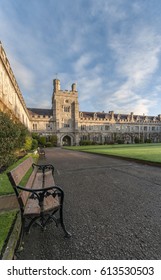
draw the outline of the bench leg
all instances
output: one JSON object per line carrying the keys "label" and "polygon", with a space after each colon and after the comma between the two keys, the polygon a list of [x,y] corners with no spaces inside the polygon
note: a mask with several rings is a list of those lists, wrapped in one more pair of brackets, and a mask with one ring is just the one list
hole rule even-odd
{"label": "bench leg", "polygon": [[55,223],[57,228],[59,224],[59,222],[65,234],[64,238],[65,237],[67,238],[71,237],[71,234],[66,230],[63,220],[63,212],[62,205],[59,209],[59,218],[56,217],[55,214],[58,210],[58,209],[51,213],[53,214],[49,215],[49,216],[45,223],[46,224],[51,220],[53,220]]}
{"label": "bench leg", "polygon": [[63,207],[61,204],[60,209],[60,223],[63,230],[65,234],[64,238],[65,237],[66,238],[70,238],[71,236],[71,234],[67,231],[63,221]]}
{"label": "bench leg", "polygon": [[34,223],[41,227],[43,230],[45,226],[41,220],[42,219],[39,215],[39,217],[32,218],[32,219],[28,225],[25,230],[28,235],[30,231],[30,229]]}

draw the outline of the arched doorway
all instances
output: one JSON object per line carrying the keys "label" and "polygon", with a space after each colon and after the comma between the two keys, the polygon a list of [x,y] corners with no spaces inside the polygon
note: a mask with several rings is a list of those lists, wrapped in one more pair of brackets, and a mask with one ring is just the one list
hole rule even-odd
{"label": "arched doorway", "polygon": [[62,141],[62,145],[65,146],[71,146],[71,140],[70,136],[67,135],[63,137]]}

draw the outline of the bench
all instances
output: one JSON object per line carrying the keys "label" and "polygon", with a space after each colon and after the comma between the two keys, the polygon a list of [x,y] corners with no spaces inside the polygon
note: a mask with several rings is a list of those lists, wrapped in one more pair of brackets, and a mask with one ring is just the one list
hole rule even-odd
{"label": "bench", "polygon": [[41,156],[45,157],[45,150],[42,148],[38,147],[37,150],[37,151],[40,157]]}
{"label": "bench", "polygon": [[[63,220],[63,209],[64,193],[61,187],[55,185],[54,178],[54,169],[53,165],[49,164],[45,165],[39,165],[34,163],[32,157],[29,157],[19,165],[7,174],[11,183],[13,187],[19,204],[21,215],[21,220],[22,222],[19,246],[20,246],[23,238],[24,232],[29,233],[30,229],[33,224],[39,225],[43,230],[49,222],[54,221],[57,227],[60,224],[65,234],[65,237],[71,237],[70,233],[66,229]],[[21,182],[24,176],[31,168],[32,170],[31,174],[25,186],[21,186]]]}

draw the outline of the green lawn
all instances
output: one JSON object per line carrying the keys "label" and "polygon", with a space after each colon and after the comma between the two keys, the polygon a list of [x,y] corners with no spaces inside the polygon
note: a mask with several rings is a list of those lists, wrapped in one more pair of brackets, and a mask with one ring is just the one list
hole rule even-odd
{"label": "green lawn", "polygon": [[[17,211],[13,210],[15,211],[8,211],[0,213],[0,253],[6,241],[14,220],[16,216]],[[8,172],[25,160],[27,157],[31,156],[33,157],[35,162],[37,161],[39,155],[29,154],[23,158],[19,160],[14,164],[7,169],[6,171],[1,174],[0,175],[0,195],[10,194],[14,192],[7,175],[7,171]],[[30,168],[30,169],[26,174],[22,180],[21,183],[21,185],[25,185],[32,171],[32,168]]]}
{"label": "green lawn", "polygon": [[74,150],[83,151],[91,153],[96,153],[101,154],[118,156],[123,157],[136,159],[148,161],[152,162],[161,163],[161,143],[156,143],[158,144],[125,144],[121,145],[117,144],[113,145],[103,145],[85,146],[65,147],[66,149],[70,149]]}
{"label": "green lawn", "polygon": [[[1,174],[0,175],[0,195],[5,195],[10,194],[14,192],[13,187],[12,187],[7,175],[7,171],[8,172],[14,168],[22,162],[28,157],[31,156],[37,160],[38,156],[39,155],[29,154],[28,155],[19,160],[14,164],[9,167],[6,171]],[[31,173],[31,171],[30,169],[30,174],[28,174],[28,178]]]}
{"label": "green lawn", "polygon": [[15,211],[3,212],[5,213],[0,213],[0,253],[6,240],[9,232],[12,226],[14,220],[16,216],[17,211],[13,210]]}

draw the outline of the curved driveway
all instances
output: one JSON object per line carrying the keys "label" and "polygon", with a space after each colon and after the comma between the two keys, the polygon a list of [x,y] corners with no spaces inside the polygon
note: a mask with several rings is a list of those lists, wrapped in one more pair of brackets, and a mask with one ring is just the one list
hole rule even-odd
{"label": "curved driveway", "polygon": [[72,234],[71,239],[65,239],[61,228],[56,228],[54,224],[50,224],[44,233],[38,228],[32,227],[30,235],[25,235],[24,241],[25,241],[24,249],[20,254],[19,259],[91,259],[161,259],[161,168],[131,162],[114,158],[78,152],[56,148],[46,149],[46,159],[39,160],[42,163],[51,163],[56,167],[55,178],[56,184],[62,186],[65,192],[64,215],[64,221],[67,228]]}

